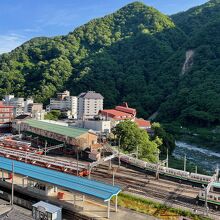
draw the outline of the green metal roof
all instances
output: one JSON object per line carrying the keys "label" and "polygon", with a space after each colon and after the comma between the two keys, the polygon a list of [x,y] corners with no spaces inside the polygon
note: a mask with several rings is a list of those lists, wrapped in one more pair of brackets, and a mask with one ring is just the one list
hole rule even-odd
{"label": "green metal roof", "polygon": [[220,188],[220,182],[213,182],[212,185],[213,187]]}
{"label": "green metal roof", "polygon": [[88,132],[88,129],[80,128],[75,128],[59,125],[47,122],[32,119],[28,119],[24,121],[29,124],[29,126],[36,128],[37,128],[51,132],[62,135],[70,137],[75,138],[79,136]]}

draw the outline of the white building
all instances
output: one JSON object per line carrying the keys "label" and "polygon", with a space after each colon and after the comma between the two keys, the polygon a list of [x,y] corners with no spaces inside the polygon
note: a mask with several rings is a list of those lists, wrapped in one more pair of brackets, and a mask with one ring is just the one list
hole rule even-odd
{"label": "white building", "polygon": [[78,97],[78,105],[77,118],[80,119],[89,119],[94,118],[94,116],[98,115],[99,111],[102,110],[103,110],[103,96],[99,93],[97,93],[93,91],[87,91],[89,92],[81,93]]}
{"label": "white building", "polygon": [[62,220],[62,208],[59,207],[42,201],[41,201],[33,205],[32,206],[32,215],[33,219],[38,220],[44,219],[45,220]]}
{"label": "white building", "polygon": [[110,133],[111,131],[111,122],[110,120],[106,121],[108,120],[77,120],[75,124],[74,125],[74,126],[82,128],[90,129],[96,132],[101,132]]}
{"label": "white building", "polygon": [[13,110],[14,116],[16,117],[23,114],[28,113],[28,108],[29,104],[33,103],[33,99],[29,98],[26,101],[24,98],[20,97],[14,97],[14,95],[5,95],[3,102],[5,105],[9,105],[14,107]]}
{"label": "white building", "polygon": [[51,98],[50,100],[50,104],[51,105],[47,106],[47,111],[56,110],[67,111],[69,110],[72,117],[73,118],[77,118],[77,97],[75,96],[70,96],[70,92],[69,91],[65,91],[62,93],[57,93],[57,98]]}
{"label": "white building", "polygon": [[32,98],[28,98],[25,100],[24,98],[18,97],[14,97],[14,95],[5,95],[3,102],[6,106],[7,105],[13,106],[13,113],[14,117],[16,117],[20,115],[28,114],[32,116],[33,118],[41,120],[44,119],[45,111],[44,109],[43,111],[43,105],[40,103],[34,103],[34,101]]}

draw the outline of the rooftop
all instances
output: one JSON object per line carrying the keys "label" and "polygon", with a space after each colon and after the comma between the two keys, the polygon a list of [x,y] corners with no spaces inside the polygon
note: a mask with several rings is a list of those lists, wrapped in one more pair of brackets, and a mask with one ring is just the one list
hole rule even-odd
{"label": "rooftop", "polygon": [[116,106],[115,109],[119,111],[125,112],[131,114],[136,115],[136,109],[127,107],[125,106]]}
{"label": "rooftop", "polygon": [[220,182],[214,182],[213,181],[212,186],[216,188],[220,188]]}
{"label": "rooftop", "polygon": [[113,109],[104,109],[106,110],[101,110],[100,113],[108,117],[110,117],[116,119],[121,119],[132,118],[133,116],[134,115],[124,112]]}
{"label": "rooftop", "polygon": [[22,114],[24,115],[20,115],[15,118],[16,119],[23,120],[21,119],[31,118],[31,116],[27,114]]}
{"label": "rooftop", "polygon": [[143,119],[140,119],[136,118],[135,121],[139,127],[151,127],[151,122]]}
{"label": "rooftop", "polygon": [[29,125],[29,126],[40,129],[44,130],[58,134],[65,136],[66,136],[70,137],[75,138],[84,134],[88,132],[89,131],[88,129],[80,128],[76,128],[64,126],[56,124],[48,123],[48,122],[31,119],[27,119],[24,123],[28,123]]}
{"label": "rooftop", "polygon": [[57,206],[53,205],[49,203],[43,202],[45,201],[41,201],[39,202],[34,204],[33,207],[39,208],[38,207],[40,206],[45,208],[46,212],[53,213],[57,212],[57,211],[61,210],[61,208]]}
{"label": "rooftop", "polygon": [[99,93],[94,92],[96,91],[87,91],[89,92],[82,93],[78,96],[79,98],[94,99],[104,99],[104,97]]}
{"label": "rooftop", "polygon": [[12,172],[12,162],[14,162],[14,172],[21,175],[26,176],[44,182],[49,183],[62,188],[67,189],[71,191],[74,191],[106,201],[110,200],[114,196],[118,194],[121,190],[119,187],[88,179],[81,177],[79,177],[68,174],[53,170],[17,161],[2,157],[0,157],[0,168]]}

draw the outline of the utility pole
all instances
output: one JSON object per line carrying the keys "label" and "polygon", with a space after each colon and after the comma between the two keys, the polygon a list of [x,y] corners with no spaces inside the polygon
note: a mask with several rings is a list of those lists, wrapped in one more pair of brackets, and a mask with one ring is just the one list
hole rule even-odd
{"label": "utility pole", "polygon": [[195,172],[197,175],[197,166],[195,166]]}
{"label": "utility pole", "polygon": [[169,158],[168,151],[168,147],[167,149],[167,153],[166,164],[167,169],[168,167],[168,162]]}
{"label": "utility pole", "polygon": [[20,129],[21,124],[19,122],[18,126],[18,130],[19,138],[21,138],[21,134],[20,136],[21,132],[21,127]]}
{"label": "utility pole", "polygon": [[208,187],[204,187],[205,191],[205,207],[206,215],[208,215],[208,205],[207,201],[208,193]]}
{"label": "utility pole", "polygon": [[45,142],[45,148],[44,153],[46,157],[47,145],[47,139]]}
{"label": "utility pole", "polygon": [[184,171],[186,171],[186,155],[185,153],[184,160]]}
{"label": "utility pole", "polygon": [[112,183],[114,187],[115,184],[115,174],[117,170],[117,167],[112,167],[112,176],[113,174],[112,178],[113,176]]}
{"label": "utility pole", "polygon": [[77,149],[77,177],[79,173],[79,168],[78,170],[79,166],[79,159],[78,150],[78,146]]}
{"label": "utility pole", "polygon": [[138,144],[137,147],[136,157],[138,160],[138,153],[139,149],[138,148]]}
{"label": "utility pole", "polygon": [[14,194],[14,162],[12,162],[12,187],[11,191],[12,189],[11,194],[11,206],[13,206]]}
{"label": "utility pole", "polygon": [[118,165],[120,169],[120,162],[121,164],[120,159],[120,146],[121,136],[119,137],[118,150]]}

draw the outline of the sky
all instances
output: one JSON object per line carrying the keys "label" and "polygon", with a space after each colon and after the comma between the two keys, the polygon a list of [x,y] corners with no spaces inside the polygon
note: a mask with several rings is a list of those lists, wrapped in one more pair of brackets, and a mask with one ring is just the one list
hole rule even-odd
{"label": "sky", "polygon": [[[0,53],[8,52],[30,39],[34,37],[45,36],[49,37],[59,35],[64,35],[72,31],[77,27],[84,24],[90,20],[95,18],[104,16],[117,10],[129,3],[133,2],[135,0],[0,0],[0,7]],[[165,14],[170,15],[182,11],[184,11],[190,8],[207,2],[209,0],[140,0],[145,4],[154,7]]]}

